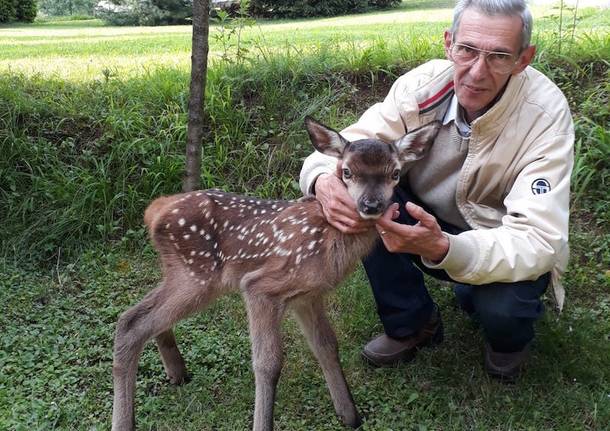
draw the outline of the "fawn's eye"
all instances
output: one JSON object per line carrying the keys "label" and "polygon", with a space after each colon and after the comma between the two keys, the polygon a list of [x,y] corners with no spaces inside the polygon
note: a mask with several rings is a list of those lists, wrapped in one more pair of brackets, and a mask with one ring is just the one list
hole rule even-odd
{"label": "fawn's eye", "polygon": [[342,172],[343,174],[343,178],[345,179],[349,179],[353,176],[352,175],[351,171],[347,168],[343,168]]}
{"label": "fawn's eye", "polygon": [[395,169],[392,174],[392,180],[397,181],[399,180],[400,176],[400,171],[399,169]]}

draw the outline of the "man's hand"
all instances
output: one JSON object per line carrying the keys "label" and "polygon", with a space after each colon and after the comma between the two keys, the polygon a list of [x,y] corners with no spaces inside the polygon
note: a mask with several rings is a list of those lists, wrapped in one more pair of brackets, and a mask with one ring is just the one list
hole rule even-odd
{"label": "man's hand", "polygon": [[314,187],[317,200],[321,203],[326,220],[333,226],[344,233],[352,234],[365,232],[373,227],[376,221],[372,220],[365,220],[360,217],[354,202],[340,178],[332,174],[322,174],[317,179]]}
{"label": "man's hand", "polygon": [[398,252],[416,254],[421,256],[433,262],[440,262],[446,255],[449,249],[449,240],[443,233],[435,217],[425,211],[421,207],[410,202],[405,205],[407,212],[419,222],[413,226],[396,223],[392,220],[399,216],[398,208],[398,204],[393,203],[384,214],[377,222],[377,229],[382,239],[387,250],[394,253]]}

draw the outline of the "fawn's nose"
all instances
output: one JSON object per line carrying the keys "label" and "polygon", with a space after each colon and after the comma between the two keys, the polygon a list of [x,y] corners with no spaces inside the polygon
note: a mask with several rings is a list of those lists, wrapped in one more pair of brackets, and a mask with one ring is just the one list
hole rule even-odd
{"label": "fawn's nose", "polygon": [[362,212],[366,214],[378,214],[382,212],[382,204],[380,200],[372,198],[364,198],[362,201]]}

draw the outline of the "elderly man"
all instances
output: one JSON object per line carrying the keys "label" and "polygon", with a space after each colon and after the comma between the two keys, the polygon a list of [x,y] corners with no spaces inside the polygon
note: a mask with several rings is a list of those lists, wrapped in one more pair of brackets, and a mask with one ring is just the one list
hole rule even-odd
{"label": "elderly man", "polygon": [[364,263],[385,333],[369,341],[362,354],[373,365],[384,366],[413,358],[418,348],[443,341],[443,327],[439,311],[425,286],[422,271],[440,279],[453,281],[457,303],[481,325],[485,341],[485,369],[491,376],[509,380],[517,378],[534,337],[534,324],[544,311],[541,297],[550,283],[559,308],[564,300],[559,278],[568,261],[569,184],[573,161],[573,125],[567,101],[559,89],[547,78],[529,65],[536,51],[531,44],[532,17],[523,0],[460,0],[455,8],[452,28],[443,35],[447,60],[433,60],[410,71],[396,81],[384,101],[369,108],[356,123],[341,132],[349,141],[373,137],[389,141],[434,120],[441,120],[442,127],[429,153],[404,174],[394,196],[395,203],[377,223],[361,219],[341,180],[340,161],[315,153],[304,161],[300,182],[303,193],[314,193],[323,206],[325,217],[334,227],[349,234],[376,227],[382,240]]}

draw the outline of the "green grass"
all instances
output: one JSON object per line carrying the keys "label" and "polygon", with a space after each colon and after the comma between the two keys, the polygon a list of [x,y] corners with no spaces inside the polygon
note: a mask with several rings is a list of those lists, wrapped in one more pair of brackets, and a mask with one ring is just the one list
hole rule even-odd
{"label": "green grass", "polygon": [[[28,74],[38,73],[78,81],[103,78],[104,70],[111,70],[119,76],[138,75],[158,66],[175,67],[185,70],[190,66],[190,26],[144,27],[104,27],[99,20],[46,22],[25,26],[0,27],[0,70],[23,71]],[[262,21],[257,26],[245,29],[243,35],[244,43],[252,47],[256,56],[256,44],[273,51],[282,51],[289,47],[301,53],[315,51],[321,46],[342,47],[356,51],[383,42],[394,59],[407,44],[438,44],[451,19],[451,2],[420,0],[416,2],[405,2],[400,9],[346,17],[292,21]],[[557,10],[547,6],[533,8],[536,21],[534,40],[538,43],[557,44]],[[579,11],[577,35],[594,31],[607,34],[610,30],[610,11],[587,8]],[[213,26],[210,37],[212,58],[221,55],[221,47],[214,37],[219,28]]]}
{"label": "green grass", "polygon": [[[538,326],[538,338],[527,371],[517,385],[508,387],[491,380],[482,371],[481,335],[453,305],[448,285],[430,282],[432,294],[441,306],[446,328],[446,342],[434,350],[422,350],[413,363],[389,369],[372,370],[359,359],[360,347],[380,329],[369,288],[360,270],[329,299],[330,314],[339,337],[342,362],[357,403],[366,420],[363,430],[411,429],[478,430],[605,430],[610,426],[610,366],[608,362],[610,334],[608,280],[600,282],[599,290],[591,293],[590,268],[581,287],[571,283],[570,303],[560,319],[550,312]],[[1,317],[0,425],[5,429],[108,429],[111,410],[111,357],[113,330],[117,315],[144,295],[156,283],[159,275],[149,249],[142,254],[104,250],[83,255],[80,260],[51,274],[5,268],[0,288],[3,293],[0,302],[5,312]],[[238,296],[224,298],[203,313],[177,325],[176,334],[193,378],[189,384],[174,388],[166,382],[159,356],[151,343],[145,350],[139,367],[137,401],[139,429],[186,430],[221,430],[248,429],[250,423],[254,392],[245,312]],[[344,430],[336,419],[320,371],[292,320],[284,324],[286,359],[280,383],[276,411],[276,427],[281,430]],[[608,245],[598,243],[608,258]]]}
{"label": "green grass", "polygon": [[[189,27],[113,28],[100,23],[63,20],[0,28],[0,310],[0,430],[109,429],[111,410],[111,357],[114,326],[118,315],[141,298],[158,281],[159,271],[141,225],[142,208],[156,195],[179,191],[183,171],[190,40]],[[610,180],[608,137],[610,80],[608,67],[610,12],[582,9],[574,42],[569,32],[561,34],[562,52],[558,52],[555,10],[536,7],[538,56],[535,65],[558,83],[568,97],[576,120],[577,146],[571,236],[572,260],[565,282],[568,293],[566,309],[559,319],[551,312],[540,322],[533,357],[520,383],[506,387],[488,379],[482,371],[481,335],[453,305],[450,287],[430,280],[432,294],[441,305],[447,333],[446,342],[435,350],[422,350],[413,364],[375,371],[359,360],[360,347],[380,329],[369,288],[360,270],[329,298],[330,313],[340,341],[342,361],[357,404],[367,420],[362,430],[610,430],[610,205],[606,196]],[[302,127],[303,116],[310,114],[337,128],[350,124],[367,106],[383,98],[395,76],[429,58],[442,56],[442,32],[450,20],[449,3],[422,0],[402,3],[400,10],[338,18],[266,22],[243,31],[249,52],[240,61],[222,62],[219,40],[211,38],[213,58],[208,84],[202,179],[203,187],[218,187],[259,196],[297,197],[296,180],[302,160],[311,150]],[[246,429],[250,426],[254,392],[245,315],[239,296],[229,296],[202,314],[179,324],[176,333],[194,381],[179,388],[168,386],[154,345],[147,346],[140,364],[137,396],[139,429],[181,430]],[[294,323],[289,319],[284,326],[287,355],[277,399],[276,428],[283,430],[340,430],[321,375]]]}

